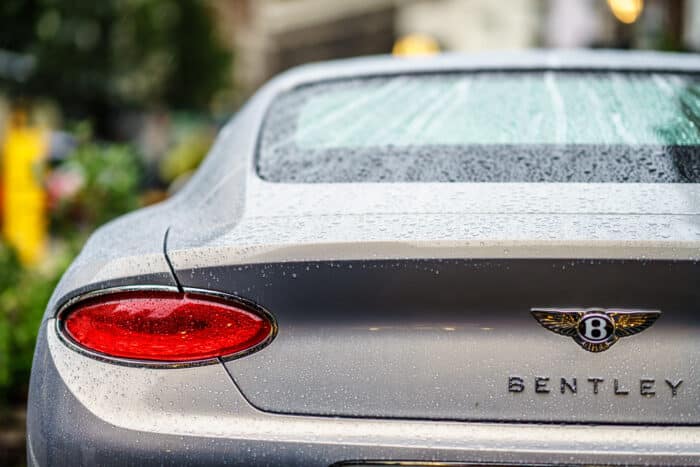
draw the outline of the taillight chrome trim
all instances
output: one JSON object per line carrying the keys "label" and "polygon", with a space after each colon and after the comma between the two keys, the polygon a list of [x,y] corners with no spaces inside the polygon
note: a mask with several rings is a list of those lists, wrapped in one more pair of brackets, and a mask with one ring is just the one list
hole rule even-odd
{"label": "taillight chrome trim", "polygon": [[[55,331],[60,341],[75,352],[103,362],[131,367],[166,368],[182,368],[208,365],[237,359],[256,352],[270,344],[278,333],[277,321],[271,313],[263,307],[247,299],[231,294],[219,291],[204,289],[184,287],[181,290],[174,286],[152,285],[137,285],[133,286],[120,286],[89,291],[75,296],[68,299],[59,306],[55,315]],[[270,324],[270,332],[264,340],[252,347],[232,354],[222,356],[184,362],[177,362],[131,359],[112,356],[86,348],[74,340],[65,329],[65,318],[71,313],[74,308],[87,301],[102,297],[116,294],[133,293],[138,292],[158,292],[188,294],[213,298],[228,303],[264,317]]]}

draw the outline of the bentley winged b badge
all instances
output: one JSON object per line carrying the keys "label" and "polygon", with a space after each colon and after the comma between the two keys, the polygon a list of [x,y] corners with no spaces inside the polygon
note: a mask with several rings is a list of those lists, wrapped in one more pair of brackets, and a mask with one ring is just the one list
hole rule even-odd
{"label": "bentley winged b badge", "polygon": [[607,350],[622,337],[627,337],[642,332],[653,324],[661,316],[661,311],[651,310],[630,310],[590,308],[586,309],[546,308],[532,308],[531,312],[534,318],[544,327],[555,333],[571,337],[584,349],[591,352],[601,352]]}

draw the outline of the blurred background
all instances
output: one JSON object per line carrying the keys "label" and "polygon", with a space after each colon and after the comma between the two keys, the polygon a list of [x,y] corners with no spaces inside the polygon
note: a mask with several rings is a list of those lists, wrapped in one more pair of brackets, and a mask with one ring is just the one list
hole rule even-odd
{"label": "blurred background", "polygon": [[219,128],[256,88],[280,71],[307,62],[362,55],[395,53],[400,55],[533,48],[622,48],[700,51],[700,0],[520,0],[516,2],[477,0],[1,0],[0,5],[0,465],[24,464],[24,407],[36,329],[52,289],[89,234],[102,223],[133,209],[163,200],[178,190],[203,158]]}

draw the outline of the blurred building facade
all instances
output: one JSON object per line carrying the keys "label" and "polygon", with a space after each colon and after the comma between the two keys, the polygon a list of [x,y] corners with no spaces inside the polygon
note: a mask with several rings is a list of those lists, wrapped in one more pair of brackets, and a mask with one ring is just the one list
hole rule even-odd
{"label": "blurred building facade", "polygon": [[[245,96],[276,73],[302,63],[352,56],[389,53],[395,40],[404,35],[414,33],[426,34],[436,39],[443,50],[460,52],[541,47],[573,48],[592,47],[659,49],[674,50],[700,50],[700,0],[520,0],[513,2],[500,2],[488,0],[212,0],[224,39],[235,54],[234,80]],[[614,10],[620,8],[629,13],[629,8],[640,8],[630,25],[615,17]]]}
{"label": "blurred building facade", "polygon": [[212,2],[217,11],[224,39],[235,52],[234,80],[246,94],[280,71],[302,63],[354,56],[386,53],[390,51],[397,34],[395,27],[397,14],[401,0],[229,0]]}

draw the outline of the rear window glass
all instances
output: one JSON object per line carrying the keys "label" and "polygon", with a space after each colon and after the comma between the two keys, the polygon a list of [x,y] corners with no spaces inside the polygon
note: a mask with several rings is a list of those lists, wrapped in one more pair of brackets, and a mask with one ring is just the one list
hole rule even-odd
{"label": "rear window glass", "polygon": [[656,73],[530,72],[485,72],[475,73],[400,76],[339,81],[308,85],[283,94],[272,104],[263,127],[257,160],[259,176],[272,182],[620,182],[697,183],[700,179],[700,80],[694,75]]}

